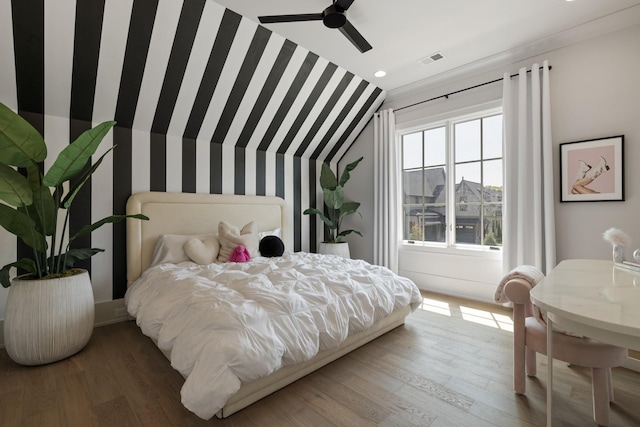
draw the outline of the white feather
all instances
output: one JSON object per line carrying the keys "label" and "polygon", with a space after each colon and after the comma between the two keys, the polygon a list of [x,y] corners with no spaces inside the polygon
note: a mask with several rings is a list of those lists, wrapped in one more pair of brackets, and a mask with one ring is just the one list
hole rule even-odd
{"label": "white feather", "polygon": [[626,247],[630,245],[630,240],[629,236],[622,231],[616,228],[610,228],[603,233],[603,238],[610,243],[615,246],[622,246]]}

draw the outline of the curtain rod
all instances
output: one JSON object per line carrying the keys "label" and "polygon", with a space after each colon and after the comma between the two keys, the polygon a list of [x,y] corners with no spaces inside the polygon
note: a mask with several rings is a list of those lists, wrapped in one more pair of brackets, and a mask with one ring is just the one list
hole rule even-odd
{"label": "curtain rod", "polygon": [[[455,91],[442,95],[418,102],[405,106],[394,109],[394,111],[398,111],[418,105],[432,101],[442,98],[448,99],[449,96],[480,87],[499,82],[504,80],[502,78],[497,79],[482,83],[469,87]],[[514,74],[509,76],[511,78],[519,76],[519,74]],[[548,66],[549,70],[551,70],[553,66]],[[527,70],[527,74],[531,72],[531,70]]]}

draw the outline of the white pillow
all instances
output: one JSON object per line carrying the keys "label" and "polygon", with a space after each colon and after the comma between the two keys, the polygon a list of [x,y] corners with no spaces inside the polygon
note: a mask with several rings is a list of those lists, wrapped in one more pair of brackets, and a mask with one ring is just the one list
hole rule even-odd
{"label": "white pillow", "polygon": [[199,238],[195,237],[188,240],[184,244],[184,250],[190,259],[197,264],[204,265],[210,264],[216,262],[220,247],[218,239],[215,235],[209,235],[203,238]]}
{"label": "white pillow", "polygon": [[228,262],[231,254],[236,246],[241,245],[245,246],[248,250],[252,258],[259,256],[259,241],[256,224],[253,220],[247,224],[240,230],[236,227],[224,221],[220,221],[218,228],[218,239],[220,244],[220,248],[218,256],[218,262]]}
{"label": "white pillow", "polygon": [[184,249],[184,245],[190,238],[198,238],[203,239],[209,236],[215,236],[215,234],[191,235],[175,235],[168,234],[164,235],[160,235],[155,246],[150,267],[162,263],[171,263],[175,264],[191,260]]}
{"label": "white pillow", "polygon": [[282,236],[282,229],[280,228],[275,228],[277,229],[266,231],[258,232],[258,236],[260,241],[263,237],[270,235],[273,235],[278,237],[281,238]]}

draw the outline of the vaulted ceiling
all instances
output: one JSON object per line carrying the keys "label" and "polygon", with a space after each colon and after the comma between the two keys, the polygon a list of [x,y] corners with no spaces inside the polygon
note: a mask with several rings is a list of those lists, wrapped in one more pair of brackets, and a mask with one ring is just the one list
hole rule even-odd
{"label": "vaulted ceiling", "polygon": [[[258,25],[258,15],[319,12],[327,6],[328,0],[260,0],[118,0],[62,0],[54,3],[41,0],[3,1],[0,5],[0,56],[5,59],[0,67],[0,102],[25,112],[96,122],[115,118],[122,127],[313,159],[338,160],[384,101],[387,91],[442,76],[451,76],[460,70],[504,58],[518,60],[566,43],[640,22],[640,0],[542,0],[517,2],[464,0],[458,2],[355,0],[347,12],[348,19],[373,46],[373,50],[360,54],[341,33],[324,27],[320,21]],[[441,59],[423,66],[417,60],[435,53],[443,55]],[[381,68],[388,76],[378,79],[372,74]]]}
{"label": "vaulted ceiling", "polygon": [[[362,54],[338,31],[325,28],[321,21],[269,24],[266,27],[386,90],[391,90],[421,80],[454,73],[470,66],[507,59],[515,62],[579,40],[640,23],[640,0],[520,0],[516,1],[494,0],[460,0],[452,1],[430,0],[355,0],[346,12],[348,20],[374,48]],[[258,23],[258,16],[320,12],[331,4],[331,0],[215,0],[219,3]],[[424,65],[417,61],[439,52],[444,58]],[[373,74],[379,70],[385,70],[388,75],[377,80]]]}
{"label": "vaulted ceiling", "polygon": [[41,0],[21,0],[0,2],[0,57],[5,58],[0,68],[0,101],[22,112],[94,122],[115,119],[119,126],[145,132],[202,140],[243,149],[265,151],[312,159],[338,160],[384,100],[385,92],[374,84],[243,16],[210,0],[63,0],[52,3]]}

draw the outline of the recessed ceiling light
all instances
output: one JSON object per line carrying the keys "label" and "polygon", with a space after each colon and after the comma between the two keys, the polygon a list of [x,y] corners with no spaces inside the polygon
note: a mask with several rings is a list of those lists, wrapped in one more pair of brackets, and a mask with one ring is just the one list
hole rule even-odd
{"label": "recessed ceiling light", "polygon": [[386,74],[386,72],[382,70],[376,72],[375,71],[374,76],[380,78],[385,76]]}

